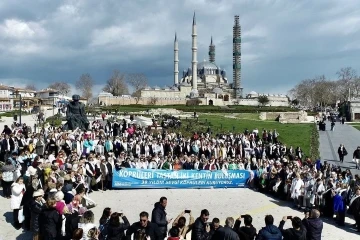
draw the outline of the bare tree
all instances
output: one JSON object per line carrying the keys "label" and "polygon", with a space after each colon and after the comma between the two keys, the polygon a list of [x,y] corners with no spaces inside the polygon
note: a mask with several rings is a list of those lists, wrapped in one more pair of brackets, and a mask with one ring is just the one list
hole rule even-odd
{"label": "bare tree", "polygon": [[344,67],[346,68],[342,68],[336,73],[338,77],[338,85],[337,87],[339,100],[344,101],[348,99],[349,95],[349,89],[352,90],[355,86],[355,82],[357,78],[356,71],[350,67]]}
{"label": "bare tree", "polygon": [[75,84],[76,88],[80,90],[82,94],[82,98],[83,97],[89,100],[91,99],[93,94],[92,91],[94,83],[94,82],[90,74],[86,73],[87,74],[82,74],[78,80]]}
{"label": "bare tree", "polygon": [[29,84],[25,86],[25,89],[30,90],[36,91],[37,89],[35,85],[33,84]]}
{"label": "bare tree", "polygon": [[55,90],[57,90],[60,94],[64,95],[68,95],[71,91],[71,88],[69,84],[64,82],[55,82],[51,84],[47,87]]}
{"label": "bare tree", "polygon": [[148,105],[156,105],[157,101],[158,103],[158,98],[156,97],[150,97],[150,99],[148,101]]}
{"label": "bare tree", "polygon": [[108,79],[104,88],[103,87],[103,91],[108,92],[114,95],[114,96],[118,96],[122,95],[130,93],[129,92],[128,87],[126,83],[126,76],[124,73],[120,73],[120,71],[116,70],[114,70],[113,75]]}
{"label": "bare tree", "polygon": [[134,98],[136,102],[137,105],[141,97],[141,90],[142,90],[147,86],[148,82],[146,76],[143,74],[142,73],[138,74],[134,73],[136,74],[128,74],[127,77],[127,81],[130,86],[134,88],[134,91],[132,95]]}

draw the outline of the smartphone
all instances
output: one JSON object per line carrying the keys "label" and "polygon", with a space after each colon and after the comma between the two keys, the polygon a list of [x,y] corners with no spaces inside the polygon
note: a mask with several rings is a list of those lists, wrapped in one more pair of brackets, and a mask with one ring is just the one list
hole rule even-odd
{"label": "smartphone", "polygon": [[184,212],[188,214],[189,212],[190,214],[191,210],[185,210]]}
{"label": "smartphone", "polygon": [[247,215],[242,215],[239,217],[243,218]]}
{"label": "smartphone", "polygon": [[287,216],[287,219],[292,219],[292,216]]}

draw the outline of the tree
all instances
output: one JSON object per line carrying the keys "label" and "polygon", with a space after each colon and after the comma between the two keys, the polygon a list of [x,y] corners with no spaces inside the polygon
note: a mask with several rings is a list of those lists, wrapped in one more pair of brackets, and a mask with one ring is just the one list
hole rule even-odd
{"label": "tree", "polygon": [[56,90],[61,94],[63,95],[67,95],[71,92],[71,88],[69,84],[64,82],[55,82],[51,84],[48,87],[48,88]]}
{"label": "tree", "polygon": [[156,105],[157,101],[158,103],[158,98],[154,97],[150,97],[150,99],[148,101],[148,105]]}
{"label": "tree", "polygon": [[269,100],[267,96],[263,95],[261,96],[259,96],[258,99],[259,105],[260,103],[263,107],[264,106],[269,103]]}
{"label": "tree", "polygon": [[127,77],[127,81],[130,86],[134,88],[134,93],[133,91],[132,97],[134,97],[136,102],[137,105],[139,101],[141,96],[141,90],[145,88],[146,87],[148,82],[146,76],[143,74],[142,73],[138,74],[134,73],[136,74],[128,74]]}
{"label": "tree", "polygon": [[299,104],[299,100],[295,99],[291,101],[291,104],[295,106],[298,106]]}
{"label": "tree", "polygon": [[85,73],[87,74],[82,74],[78,80],[75,85],[77,89],[79,89],[81,92],[83,97],[89,100],[92,98],[92,90],[94,82],[90,75],[91,74]]}
{"label": "tree", "polygon": [[25,89],[35,91],[37,90],[36,86],[33,84],[29,84],[25,86]]}
{"label": "tree", "polygon": [[128,94],[129,92],[128,87],[126,84],[126,75],[117,70],[114,70],[113,75],[108,79],[104,88],[103,87],[103,91],[110,93],[115,96],[119,96]]}
{"label": "tree", "polygon": [[349,95],[349,88],[350,90],[350,91],[358,87],[356,81],[357,83],[356,79],[358,78],[355,70],[350,67],[344,67],[346,68],[342,68],[336,73],[338,77],[337,93],[340,101],[345,101],[348,99]]}

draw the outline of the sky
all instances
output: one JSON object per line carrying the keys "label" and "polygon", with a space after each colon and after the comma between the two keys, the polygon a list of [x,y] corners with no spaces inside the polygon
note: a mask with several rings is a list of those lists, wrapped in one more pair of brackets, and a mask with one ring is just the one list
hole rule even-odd
{"label": "sky", "polygon": [[[335,79],[337,71],[343,67],[353,67],[360,75],[360,5],[358,0],[215,0],[67,0],[60,1],[45,0],[0,0],[0,83],[22,87],[28,84],[34,84],[39,88],[45,88],[53,81],[64,81],[74,86],[74,82],[84,73],[89,73],[95,81],[94,93],[98,94],[115,69],[125,73],[142,73],[146,75],[150,86],[171,86],[173,82],[174,56],[173,45],[175,31],[179,41],[179,72],[191,66],[191,32],[192,18],[195,10],[198,35],[198,62],[208,59],[208,48],[211,36],[216,46],[216,64],[227,71],[228,81],[232,83],[232,29],[235,15],[239,15],[242,31],[242,71],[241,84],[245,93],[252,91],[263,93],[284,94],[302,80],[324,74],[328,78]],[[72,92],[76,92],[73,86]]]}

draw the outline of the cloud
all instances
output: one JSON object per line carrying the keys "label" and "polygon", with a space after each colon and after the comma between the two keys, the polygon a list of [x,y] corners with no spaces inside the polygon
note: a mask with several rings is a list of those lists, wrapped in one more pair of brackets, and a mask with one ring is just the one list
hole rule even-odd
{"label": "cloud", "polygon": [[99,90],[115,69],[125,72],[140,72],[146,74],[150,85],[171,85],[173,80],[173,43],[175,31],[177,32],[179,43],[180,72],[191,66],[191,27],[193,12],[196,11],[198,38],[198,60],[208,59],[208,46],[212,35],[216,46],[216,61],[219,66],[227,71],[230,82],[232,81],[232,29],[234,21],[233,16],[239,14],[242,31],[242,84],[246,93],[252,90],[259,92],[282,93],[303,79],[323,74],[332,78],[340,67],[351,66],[360,73],[359,56],[360,44],[355,40],[360,38],[359,23],[360,5],[355,1],[348,0],[338,1],[332,0],[304,1],[286,0],[261,0],[247,1],[225,0],[170,1],[162,0],[147,1],[143,0],[104,1],[88,0],[75,0],[53,1],[43,5],[43,0],[24,1],[16,0],[2,0],[0,4],[0,81],[4,84],[6,79],[14,79],[13,83],[22,84],[23,80],[45,87],[53,81],[66,81],[73,85],[82,73],[90,73],[96,82],[96,89]]}

